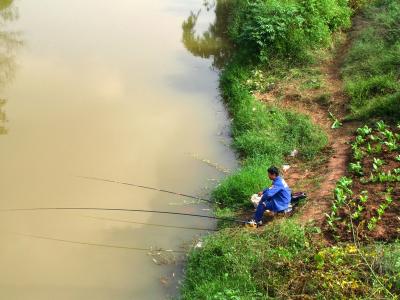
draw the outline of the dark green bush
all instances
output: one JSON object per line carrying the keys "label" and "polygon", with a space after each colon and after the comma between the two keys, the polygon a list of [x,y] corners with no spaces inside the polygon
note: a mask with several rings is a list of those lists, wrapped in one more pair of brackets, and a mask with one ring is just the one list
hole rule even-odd
{"label": "dark green bush", "polygon": [[231,38],[238,48],[244,51],[257,60],[264,61],[272,57],[277,57],[296,60],[304,60],[307,56],[309,50],[327,45],[331,39],[331,33],[341,28],[346,28],[350,26],[350,19],[351,11],[345,0],[288,0],[284,1],[278,0],[255,0],[257,1],[235,0],[236,12],[233,18],[231,26],[229,30]]}

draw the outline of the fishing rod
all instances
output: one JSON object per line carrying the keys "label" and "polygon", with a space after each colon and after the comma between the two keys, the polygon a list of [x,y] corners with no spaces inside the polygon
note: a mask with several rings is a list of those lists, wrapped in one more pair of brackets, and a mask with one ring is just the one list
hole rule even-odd
{"label": "fishing rod", "polygon": [[168,252],[173,253],[186,253],[186,251],[180,250],[162,249],[158,249],[144,248],[128,246],[120,245],[106,244],[90,242],[86,242],[70,240],[39,235],[22,233],[16,232],[8,232],[6,233],[27,237],[39,239],[43,240],[47,240],[60,242],[74,244],[92,246],[102,247],[109,248],[113,248],[129,250],[144,251]]}
{"label": "fishing rod", "polygon": [[37,207],[35,208],[20,208],[0,209],[0,212],[8,212],[31,211],[58,211],[67,210],[65,211],[72,210],[85,210],[108,211],[117,211],[132,212],[153,213],[160,214],[177,215],[195,217],[212,219],[217,220],[226,221],[244,224],[249,223],[246,221],[232,218],[209,216],[205,215],[185,213],[165,211],[152,210],[136,209],[114,208],[87,207]]}
{"label": "fishing rod", "polygon": [[76,176],[76,177],[85,179],[92,180],[107,182],[131,186],[139,188],[157,191],[161,192],[180,196],[198,200],[203,201],[210,203],[215,203],[215,202],[209,199],[207,199],[187,194],[181,193],[176,192],[163,189],[161,189],[153,187],[141,185],[125,182],[95,177],[87,176]]}
{"label": "fishing rod", "polygon": [[113,222],[125,223],[132,224],[136,224],[148,226],[160,227],[164,228],[185,229],[189,230],[208,231],[218,231],[217,229],[205,228],[192,227],[184,226],[178,226],[170,225],[158,224],[150,223],[140,222],[125,220],[110,218],[85,215],[81,217],[83,217],[88,218]]}

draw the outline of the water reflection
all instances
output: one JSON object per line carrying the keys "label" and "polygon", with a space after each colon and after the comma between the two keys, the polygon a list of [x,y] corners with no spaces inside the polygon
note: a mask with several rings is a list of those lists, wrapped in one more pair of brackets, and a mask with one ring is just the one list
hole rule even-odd
{"label": "water reflection", "polygon": [[[14,32],[7,29],[7,26],[13,21],[18,20],[18,13],[17,9],[13,4],[13,0],[0,0],[0,88],[6,84],[14,77],[16,64],[15,59],[15,55],[16,50],[22,43],[17,32]],[[0,135],[5,133],[8,131],[5,128],[6,116],[4,108],[6,102],[4,99],[0,99]]]}
{"label": "water reflection", "polygon": [[4,111],[3,108],[5,104],[5,100],[0,99],[0,135],[3,134],[7,133],[7,131],[4,126],[4,125],[6,121],[6,116]]}
{"label": "water reflection", "polygon": [[191,12],[189,17],[183,22],[182,27],[183,30],[182,41],[187,50],[191,52],[195,56],[205,58],[213,58],[213,67],[220,69],[231,55],[231,46],[228,41],[227,37],[226,26],[227,19],[229,15],[229,5],[228,1],[221,1],[211,2],[205,1],[204,6],[207,11],[209,11],[214,8],[215,10],[215,21],[209,25],[208,30],[199,35],[196,32],[196,26],[199,18],[202,12],[200,9],[198,12]]}

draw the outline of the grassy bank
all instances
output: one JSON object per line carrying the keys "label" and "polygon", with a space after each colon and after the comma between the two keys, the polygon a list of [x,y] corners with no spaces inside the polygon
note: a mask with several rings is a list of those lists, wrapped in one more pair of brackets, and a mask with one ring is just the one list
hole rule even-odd
{"label": "grassy bank", "polygon": [[362,11],[357,21],[357,25],[361,28],[357,33],[356,42],[352,44],[343,69],[343,73],[345,86],[345,90],[351,99],[351,107],[352,113],[351,118],[366,120],[370,118],[382,118],[394,121],[400,119],[400,2],[393,0],[379,0]]}
{"label": "grassy bank", "polygon": [[367,245],[359,248],[351,244],[339,244],[329,248],[317,241],[322,240],[320,228],[302,227],[293,221],[284,220],[270,225],[268,230],[256,232],[240,229],[225,229],[205,239],[204,248],[195,250],[190,253],[186,270],[186,278],[182,291],[183,299],[294,299],[393,299],[395,294],[400,292],[400,278],[398,269],[400,265],[400,243]]}
{"label": "grassy bank", "polygon": [[233,146],[239,154],[242,160],[242,167],[235,173],[227,177],[213,192],[213,198],[222,205],[237,208],[248,205],[248,199],[255,191],[259,191],[268,184],[265,174],[269,165],[281,165],[285,156],[295,149],[306,159],[312,158],[327,144],[327,138],[324,132],[317,126],[313,125],[311,121],[307,116],[288,110],[284,110],[274,106],[269,106],[257,100],[252,94],[249,87],[246,83],[250,77],[250,71],[251,65],[242,66],[239,61],[233,61],[222,71],[220,83],[222,94],[226,102],[229,113],[233,118],[232,125]]}
{"label": "grassy bank", "polygon": [[[220,74],[220,88],[232,121],[233,146],[241,158],[241,167],[218,185],[211,195],[219,204],[215,211],[221,215],[234,215],[237,210],[247,208],[250,195],[269,184],[266,178],[266,168],[272,164],[281,165],[291,150],[298,149],[302,161],[313,160],[327,144],[326,133],[305,115],[257,100],[252,93],[255,85],[262,81],[262,88],[267,90],[269,85],[295,71],[300,73],[306,88],[315,88],[317,74],[307,71],[309,66],[318,59],[319,51],[330,45],[336,32],[351,27],[350,19],[355,9],[361,7],[364,1],[353,1],[349,3],[340,0],[314,1],[255,1],[234,0],[230,1],[217,1],[217,11],[224,7],[225,32],[234,46],[235,52]],[[400,243],[395,241],[390,244],[328,241],[326,229],[310,225],[305,226],[299,225],[295,218],[275,220],[261,230],[253,231],[243,228],[226,228],[204,239],[203,247],[192,250],[189,255],[185,279],[181,291],[181,299],[395,299],[400,292]],[[356,72],[350,73],[351,51],[344,70],[346,81],[346,90],[350,95],[348,82],[360,80]],[[262,70],[269,78],[261,78],[255,70]],[[391,0],[376,5],[390,6]],[[352,107],[355,117],[356,112],[352,95]],[[374,4],[364,11],[373,10]]]}

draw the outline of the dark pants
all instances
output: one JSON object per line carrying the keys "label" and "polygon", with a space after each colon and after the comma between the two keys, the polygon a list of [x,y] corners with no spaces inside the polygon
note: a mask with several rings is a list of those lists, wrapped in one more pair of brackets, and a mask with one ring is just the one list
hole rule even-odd
{"label": "dark pants", "polygon": [[267,200],[268,201],[264,201],[264,202],[261,200],[257,207],[254,218],[256,222],[258,222],[262,220],[265,210],[271,210],[272,212],[272,202]]}

